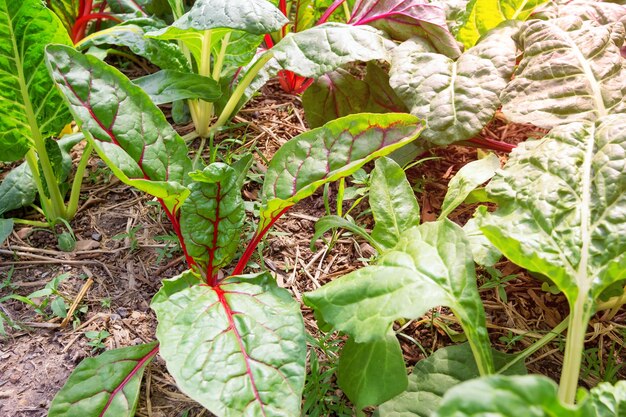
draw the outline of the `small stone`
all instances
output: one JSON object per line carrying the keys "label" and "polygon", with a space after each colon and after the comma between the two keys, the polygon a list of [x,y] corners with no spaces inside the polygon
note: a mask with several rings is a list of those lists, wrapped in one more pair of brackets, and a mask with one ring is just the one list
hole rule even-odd
{"label": "small stone", "polygon": [[127,308],[121,307],[117,309],[118,316],[119,315],[121,318],[125,318],[129,316]]}
{"label": "small stone", "polygon": [[91,238],[95,241],[100,242],[102,238],[102,235],[99,233],[92,233]]}

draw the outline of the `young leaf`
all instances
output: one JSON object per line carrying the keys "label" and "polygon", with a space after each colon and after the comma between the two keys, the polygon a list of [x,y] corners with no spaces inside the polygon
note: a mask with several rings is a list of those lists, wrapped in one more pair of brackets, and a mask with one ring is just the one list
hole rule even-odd
{"label": "young leaf", "polygon": [[[501,94],[502,110],[509,120],[519,123],[528,123],[547,128],[575,121],[589,120],[594,121],[607,114],[626,111],[626,70],[619,50],[624,41],[624,31],[614,32],[608,27],[591,20],[584,21],[575,17],[564,17],[548,21],[534,20],[525,23],[519,34],[519,42],[524,53],[513,80]],[[567,64],[555,66],[555,60]]]}
{"label": "young leaf", "polygon": [[71,117],[63,102],[61,94],[57,91],[47,70],[43,64],[44,56],[44,47],[49,43],[72,45],[68,34],[56,16],[39,0],[0,0],[0,42],[3,46],[0,51],[0,115],[0,161],[15,161],[23,157],[30,148],[47,136],[58,134],[65,125],[71,121]]}
{"label": "young leaf", "polygon": [[264,230],[278,214],[302,199],[308,197],[319,187],[326,183],[334,181],[351,174],[368,162],[378,157],[386,155],[417,138],[422,129],[420,120],[411,115],[401,114],[366,114],[350,115],[333,121],[321,127],[311,130],[293,138],[278,150],[271,161],[266,174],[263,190],[263,206],[258,230]]}
{"label": "young leaf", "polygon": [[509,81],[515,65],[516,46],[511,36],[515,28],[505,27],[494,31],[476,46],[468,50],[456,61],[437,53],[425,51],[423,43],[413,40],[408,40],[392,51],[392,64],[390,72],[390,85],[411,110],[412,114],[427,120],[427,129],[421,134],[424,140],[437,145],[444,145],[472,138],[492,119],[499,105],[498,97]]}
{"label": "young leaf", "polygon": [[517,417],[522,416],[545,417],[561,416],[574,417],[591,417],[584,410],[566,406],[560,403],[557,397],[557,386],[553,381],[543,376],[531,375],[527,376],[492,376],[468,381],[455,386],[446,393],[439,409],[434,413],[432,417],[476,417],[480,416],[499,417]]}
{"label": "young leaf", "polygon": [[383,254],[376,266],[365,267],[333,281],[303,297],[306,304],[316,309],[326,322],[354,337],[358,344],[385,338],[391,328],[393,321],[399,318],[418,318],[435,306],[449,306],[457,316],[472,346],[481,373],[493,372],[490,344],[487,335],[484,312],[477,288],[473,263],[468,243],[460,227],[446,219],[442,221],[427,223],[410,229],[403,234],[395,248]]}
{"label": "young leaf", "polygon": [[467,48],[474,46],[478,41],[480,37],[506,20],[526,20],[535,8],[540,5],[547,2],[549,0],[471,0],[467,9],[469,12],[464,19],[463,23],[459,29],[457,37]]}
{"label": "young leaf", "polygon": [[195,284],[199,281],[188,271],[173,279],[164,281],[162,288],[153,299],[152,306],[158,317],[157,336],[161,344],[161,354],[181,390],[218,416],[299,416],[301,396],[304,385],[306,348],[303,322],[299,306],[287,291],[278,287],[270,274],[230,278],[213,287]]}
{"label": "young leaf", "polygon": [[507,165],[490,183],[487,190],[498,203],[498,211],[480,217],[481,228],[490,241],[513,262],[531,271],[546,275],[567,296],[571,311],[565,357],[566,362],[561,383],[561,399],[572,403],[575,395],[586,326],[593,311],[594,302],[607,287],[616,282],[626,279],[626,209],[626,171],[624,155],[626,151],[626,122],[622,114],[603,117],[595,122],[577,122],[555,128],[542,140],[524,143],[512,153]]}
{"label": "young leaf", "polygon": [[418,202],[402,168],[390,158],[385,157],[376,160],[374,169],[371,175],[371,182],[369,200],[375,224],[372,234],[372,238],[385,248],[389,249],[396,245],[402,233],[412,227],[420,225],[420,211]]}
{"label": "young leaf", "polygon": [[270,51],[283,69],[289,70],[301,76],[315,78],[334,70],[343,65],[354,61],[389,60],[389,52],[395,45],[387,39],[377,30],[367,26],[353,26],[345,24],[332,22],[320,25],[298,33],[291,33],[273,47]]}
{"label": "young leaf", "polygon": [[90,136],[99,155],[122,181],[162,199],[170,212],[175,212],[189,192],[183,185],[189,182],[187,174],[191,169],[191,161],[187,155],[187,149],[183,141],[169,124],[162,113],[150,100],[147,94],[117,70],[93,57],[79,53],[71,48],[58,45],[52,45],[47,48],[47,62],[55,80],[64,94],[77,121]]}
{"label": "young leaf", "polygon": [[626,415],[626,381],[622,380],[613,385],[612,384],[604,382],[591,389],[590,394],[586,401],[586,404],[593,409],[595,417],[622,417]]}
{"label": "young leaf", "polygon": [[[477,219],[474,217],[467,221],[463,228],[470,245],[474,261],[477,265],[488,267],[494,266],[500,259],[502,257],[502,253],[491,243],[480,229]],[[483,208],[486,212],[486,206],[481,206],[477,209],[477,213]]]}
{"label": "young leaf", "polygon": [[315,242],[326,232],[331,229],[343,228],[367,240],[377,251],[382,252],[383,248],[379,246],[377,242],[370,237],[366,230],[354,223],[342,217],[335,215],[327,215],[318,220],[315,225],[315,232],[312,237],[310,247],[311,251],[315,251]]}
{"label": "young leaf", "polygon": [[151,343],[107,351],[97,357],[84,359],[74,370],[64,386],[57,394],[51,404],[48,415],[50,417],[96,416],[105,417],[134,417],[143,374],[146,367],[158,352],[158,346],[156,342]]}
{"label": "young leaf", "polygon": [[245,211],[240,189],[237,183],[237,177],[239,173],[224,163],[213,163],[202,171],[194,172],[190,174],[194,182],[189,186],[190,194],[181,207],[180,224],[188,253],[207,275],[208,279],[212,278],[219,268],[227,265],[235,255],[239,245],[241,228],[245,219]]}
{"label": "young leaf", "polygon": [[216,101],[222,94],[220,84],[211,78],[192,73],[188,73],[170,70],[163,70],[155,73],[131,80],[134,84],[142,88],[150,97],[154,104],[163,104],[185,99],[202,99],[209,102]]}
{"label": "young leaf", "polygon": [[408,383],[405,366],[400,345],[393,333],[384,338],[365,343],[356,343],[353,338],[348,339],[341,352],[337,372],[337,381],[339,386],[348,397],[355,405],[358,410],[370,405],[378,405],[400,393],[406,388]]}
{"label": "young leaf", "polygon": [[487,157],[471,162],[463,166],[451,180],[448,185],[448,190],[443,201],[439,218],[440,219],[446,218],[449,214],[461,204],[474,189],[492,178],[500,167],[500,160],[495,154],[489,154]]}
{"label": "young leaf", "polygon": [[389,34],[395,40],[404,41],[416,36],[424,36],[433,41],[438,51],[455,60],[462,53],[458,44],[448,29],[446,22],[446,15],[443,7],[420,0],[358,0],[353,9],[349,24],[358,25],[367,24],[382,30]]}
{"label": "young leaf", "polygon": [[367,71],[364,80],[359,79],[341,68],[326,74],[317,79],[305,92],[302,96],[302,100],[308,125],[312,127],[318,127],[329,121],[351,114],[366,112],[376,113],[399,112],[408,112],[406,106],[389,86],[389,77],[386,72],[370,60],[367,64]]}
{"label": "young leaf", "polygon": [[[478,378],[480,374],[473,357],[471,349],[468,343],[453,345],[439,349],[426,359],[420,361],[416,364],[408,378],[408,387],[405,392],[379,406],[377,417],[400,417],[405,416],[430,417],[438,408],[442,398],[446,391],[462,382]],[[503,366],[515,356],[492,350],[495,367],[497,369]],[[505,375],[525,375],[527,370],[521,361],[506,371]]]}

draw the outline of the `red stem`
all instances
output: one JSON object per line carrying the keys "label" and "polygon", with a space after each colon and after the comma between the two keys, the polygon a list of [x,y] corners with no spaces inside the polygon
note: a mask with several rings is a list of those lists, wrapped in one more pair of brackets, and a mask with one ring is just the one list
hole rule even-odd
{"label": "red stem", "polygon": [[117,22],[121,22],[121,20],[114,16],[107,13],[92,13],[81,16],[77,19],[74,25],[72,33],[72,38],[75,44],[84,37],[86,29],[87,23],[91,20],[99,19],[103,19],[112,20]]}
{"label": "red stem", "polygon": [[[102,1],[99,5],[98,11],[99,13],[103,13],[107,5],[106,0],[102,0]],[[95,31],[100,31],[101,29],[101,25],[102,21],[100,18],[96,23]]]}
{"label": "red stem", "polygon": [[178,238],[189,268],[192,268],[197,263],[193,259],[188,253],[186,247],[182,234],[179,221],[177,217],[168,209],[162,199],[158,199],[158,200],[171,223],[176,234]]}
{"label": "red stem", "polygon": [[503,152],[509,153],[516,148],[516,145],[510,144],[502,141],[498,141],[486,138],[474,138],[467,141],[473,144],[480,147]]}
{"label": "red stem", "polygon": [[274,224],[291,206],[282,209],[275,217],[273,217],[270,221],[261,231],[255,234],[254,238],[250,241],[245,250],[244,253],[237,264],[232,274],[233,275],[240,275],[245,268],[254,251],[260,242],[269,230]]}
{"label": "red stem", "polygon": [[317,25],[324,24],[335,11],[340,6],[346,1],[344,0],[335,0],[329,7],[321,17],[316,24]]}

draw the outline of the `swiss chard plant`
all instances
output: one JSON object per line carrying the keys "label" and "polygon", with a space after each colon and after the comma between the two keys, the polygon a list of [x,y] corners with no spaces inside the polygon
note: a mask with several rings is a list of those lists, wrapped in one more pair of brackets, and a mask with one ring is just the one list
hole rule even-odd
{"label": "swiss chard plant", "polygon": [[[371,160],[389,153],[414,140],[423,128],[418,118],[404,114],[361,114],[339,119],[293,138],[278,151],[268,166],[263,188],[263,198],[257,230],[243,251],[239,251],[245,215],[241,190],[251,157],[244,158],[232,166],[221,162],[192,166],[187,147],[146,93],[116,70],[97,59],[60,44],[47,47],[48,67],[66,99],[76,120],[99,155],[122,181],[152,195],[158,200],[179,238],[189,269],[178,276],[165,281],[151,304],[158,317],[157,337],[159,344],[147,344],[110,352],[80,364],[53,401],[49,413],[50,417],[83,415],[132,416],[136,407],[140,380],[146,365],[159,353],[182,391],[218,416],[299,416],[305,373],[305,332],[299,305],[268,273],[244,275],[246,267],[256,248],[272,226],[289,208],[324,184],[349,175]],[[114,375],[105,379],[100,375]]]}
{"label": "swiss chard plant", "polygon": [[[321,323],[348,334],[344,375],[337,376],[360,388],[347,394],[360,406],[373,405],[404,384],[405,392],[381,405],[377,412],[380,417],[405,415],[434,416],[610,416],[621,416],[626,397],[622,380],[615,385],[602,384],[584,393],[579,386],[579,376],[588,322],[596,311],[623,306],[626,276],[626,119],[624,110],[625,64],[620,51],[624,42],[624,6],[595,4],[583,6],[579,3],[545,9],[538,17],[523,24],[515,39],[524,53],[513,79],[501,93],[504,115],[513,120],[553,129],[543,139],[527,141],[513,151],[508,162],[487,185],[488,198],[499,207],[492,214],[482,207],[472,225],[462,229],[444,218],[453,206],[467,196],[467,190],[490,178],[493,167],[482,176],[452,182],[439,220],[406,230],[383,252],[375,264],[344,276],[303,297],[306,302],[317,310]],[[532,272],[546,276],[568,298],[570,316],[549,334],[512,359],[485,367],[488,342],[483,346],[477,336],[487,337],[483,319],[467,322],[469,306],[483,312],[475,291],[473,259],[491,262],[498,253]],[[390,349],[382,350],[381,343],[396,344],[392,324],[397,318],[414,318],[431,305],[448,305],[463,328],[480,374],[466,372],[456,365],[462,358],[448,354],[454,347],[416,364],[410,382],[393,386],[386,382],[386,372],[399,372]],[[503,376],[566,328],[565,356],[559,385],[544,376]],[[371,343],[371,357],[362,352],[361,370],[352,359],[360,343]],[[385,377],[373,372],[383,369]]]}
{"label": "swiss chard plant", "polygon": [[18,2],[2,0],[0,4],[1,47],[0,54],[0,79],[2,86],[0,93],[0,111],[2,115],[0,122],[0,160],[7,162],[26,160],[5,176],[0,184],[0,215],[21,207],[32,205],[38,195],[41,208],[37,207],[45,216],[46,222],[0,218],[1,242],[6,238],[12,229],[14,221],[47,227],[63,220],[71,220],[77,211],[83,174],[92,148],[86,146],[75,173],[68,204],[65,203],[65,196],[70,187],[66,182],[72,166],[69,150],[81,139],[76,136],[68,136],[62,140],[55,139],[71,121],[71,117],[44,64],[44,48],[50,42],[70,45],[71,41],[57,17],[38,0],[27,0]]}

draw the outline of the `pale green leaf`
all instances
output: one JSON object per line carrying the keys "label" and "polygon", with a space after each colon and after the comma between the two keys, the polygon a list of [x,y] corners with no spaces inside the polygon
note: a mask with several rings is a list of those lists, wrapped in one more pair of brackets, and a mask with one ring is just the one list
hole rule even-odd
{"label": "pale green leaf", "polygon": [[586,402],[594,411],[594,417],[626,417],[626,381],[622,380],[613,385],[604,381],[592,389],[591,388],[590,394],[586,401]]}
{"label": "pale green leaf", "polygon": [[0,218],[0,245],[6,240],[11,233],[13,229],[13,220],[11,219],[6,219]]}
{"label": "pale green leaf", "polygon": [[222,95],[220,86],[214,79],[195,74],[169,70],[164,70],[132,80],[134,84],[142,88],[150,97],[154,104],[163,104],[185,99],[202,99],[209,102],[215,101]]}
{"label": "pale green leaf", "polygon": [[[463,228],[470,245],[474,261],[477,265],[489,267],[494,265],[501,259],[502,254],[489,240],[480,229],[477,219],[474,217],[467,221]],[[486,207],[482,206],[476,211],[478,212],[482,209],[486,211]]]}

